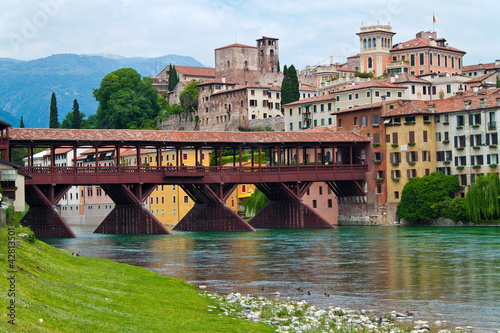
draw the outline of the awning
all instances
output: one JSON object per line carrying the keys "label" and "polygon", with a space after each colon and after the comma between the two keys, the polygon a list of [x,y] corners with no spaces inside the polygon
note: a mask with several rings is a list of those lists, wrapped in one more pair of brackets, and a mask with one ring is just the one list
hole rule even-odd
{"label": "awning", "polygon": [[390,123],[392,119],[386,119],[385,121],[384,119],[384,124],[389,124]]}

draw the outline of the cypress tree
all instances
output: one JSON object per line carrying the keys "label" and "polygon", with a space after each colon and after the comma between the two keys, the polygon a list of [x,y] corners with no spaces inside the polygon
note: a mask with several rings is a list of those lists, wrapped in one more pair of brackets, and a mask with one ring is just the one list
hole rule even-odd
{"label": "cypress tree", "polygon": [[25,128],[24,122],[23,121],[23,116],[21,116],[19,128]]}
{"label": "cypress tree", "polygon": [[56,97],[54,92],[53,92],[51,97],[50,112],[49,124],[49,128],[60,128],[60,124],[58,120],[58,114]]}
{"label": "cypress tree", "polygon": [[289,68],[285,65],[283,70],[284,76],[281,89],[281,104],[282,106],[289,103],[296,101],[300,99],[299,84],[297,75],[295,67],[292,64]]}
{"label": "cypress tree", "polygon": [[83,119],[82,115],[79,110],[79,105],[76,99],[74,99],[73,107],[73,111],[72,118],[71,128],[76,129],[80,129],[82,124]]}
{"label": "cypress tree", "polygon": [[168,90],[172,92],[179,81],[179,77],[176,71],[175,66],[172,66],[170,63],[169,66],[169,79]]}

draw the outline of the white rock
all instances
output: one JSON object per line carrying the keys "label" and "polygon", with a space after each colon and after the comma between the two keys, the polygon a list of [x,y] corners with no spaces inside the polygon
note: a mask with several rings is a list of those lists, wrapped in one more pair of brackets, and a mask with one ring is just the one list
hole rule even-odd
{"label": "white rock", "polygon": [[289,305],[285,308],[289,311],[294,311],[295,310],[295,306],[291,304]]}
{"label": "white rock", "polygon": [[197,287],[201,290],[203,290],[207,288],[206,285],[201,285]]}
{"label": "white rock", "polygon": [[280,294],[280,292],[274,292],[273,295],[275,295],[279,296]]}
{"label": "white rock", "polygon": [[40,321],[42,324],[43,320],[44,319],[39,319],[39,323]]}
{"label": "white rock", "polygon": [[319,310],[315,312],[314,311],[314,316],[318,318],[319,317],[321,317],[325,315],[326,313],[327,315],[327,311],[323,310]]}

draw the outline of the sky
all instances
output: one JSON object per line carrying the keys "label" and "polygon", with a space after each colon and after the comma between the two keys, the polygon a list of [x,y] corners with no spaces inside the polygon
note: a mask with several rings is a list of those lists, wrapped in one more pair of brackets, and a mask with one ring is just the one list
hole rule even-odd
{"label": "sky", "polygon": [[[359,53],[359,37],[355,34],[360,31],[361,25],[390,24],[395,35],[392,42],[404,42],[414,38],[417,32],[435,30],[438,36],[446,39],[449,45],[467,52],[463,60],[464,65],[492,62],[500,58],[500,44],[498,34],[497,17],[500,7],[499,0],[458,0],[452,1],[422,0],[418,1],[398,0],[351,0],[347,1],[297,0],[167,0],[0,0],[0,58],[12,58],[22,60],[36,59],[60,53],[89,54],[114,54],[129,57],[155,57],[173,54],[193,57],[206,66],[214,67],[214,49],[234,43],[256,46],[256,39],[266,36],[279,38],[279,54],[281,66],[294,64],[297,69],[329,63],[332,56],[334,62],[344,62],[347,57]],[[437,21],[433,25],[433,14]]]}

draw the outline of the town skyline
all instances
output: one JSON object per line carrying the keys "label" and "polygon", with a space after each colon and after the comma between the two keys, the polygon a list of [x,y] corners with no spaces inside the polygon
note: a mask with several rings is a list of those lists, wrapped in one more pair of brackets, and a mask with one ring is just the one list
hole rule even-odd
{"label": "town skyline", "polygon": [[[344,4],[334,4],[324,1],[309,4],[296,1],[283,1],[268,3],[235,0],[199,1],[188,4],[176,1],[166,4],[154,1],[146,9],[129,0],[77,3],[70,0],[47,0],[43,2],[31,0],[21,3],[10,1],[4,2],[0,19],[0,57],[28,60],[45,57],[59,53],[94,54],[115,54],[127,57],[154,57],[172,54],[190,56],[210,67],[214,66],[213,49],[236,43],[255,46],[255,40],[263,36],[278,37],[280,45],[280,65],[294,64],[297,69],[333,62],[344,62],[346,58],[359,53],[359,39],[356,35],[362,25],[390,24],[395,35],[394,42],[404,42],[414,38],[416,32],[436,30],[438,37],[444,37],[451,46],[465,51],[464,65],[492,62],[498,58],[500,46],[487,42],[495,39],[493,27],[495,8],[500,9],[500,5],[491,1],[461,4],[439,3],[424,1],[417,4],[403,2],[398,0],[376,1],[356,1]],[[432,23],[434,14],[437,23]],[[468,22],[466,30],[463,22]]]}

